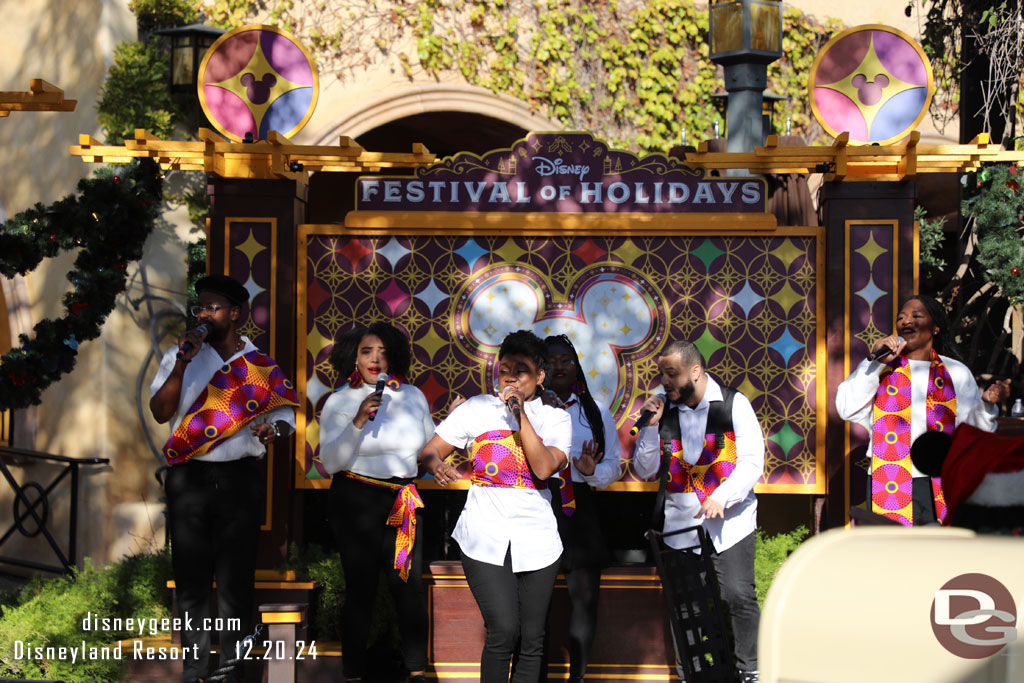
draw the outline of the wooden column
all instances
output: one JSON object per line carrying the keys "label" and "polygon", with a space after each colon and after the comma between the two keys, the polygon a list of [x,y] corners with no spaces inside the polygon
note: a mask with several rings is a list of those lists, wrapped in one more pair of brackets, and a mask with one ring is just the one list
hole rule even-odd
{"label": "wooden column", "polygon": [[900,182],[834,182],[824,184],[822,195],[827,254],[826,303],[828,364],[827,371],[828,422],[826,435],[828,492],[822,524],[823,528],[841,526],[848,522],[849,506],[863,502],[866,495],[866,470],[863,466],[868,442],[867,432],[840,419],[834,405],[838,386],[867,354],[876,340],[892,333],[898,308],[903,299],[916,292],[918,271],[918,239],[913,214],[917,193],[916,180]]}
{"label": "wooden column", "polygon": [[[274,179],[236,179],[210,176],[208,188],[211,200],[207,247],[209,272],[228,274],[245,284],[250,293],[250,301],[240,317],[240,331],[252,340],[258,348],[273,357],[290,380],[295,381],[296,297],[296,256],[297,226],[304,222],[308,187],[304,182]],[[271,447],[265,461],[268,470],[265,519],[262,525],[258,567],[275,567],[285,559],[289,542],[299,532],[292,528],[294,438]]]}

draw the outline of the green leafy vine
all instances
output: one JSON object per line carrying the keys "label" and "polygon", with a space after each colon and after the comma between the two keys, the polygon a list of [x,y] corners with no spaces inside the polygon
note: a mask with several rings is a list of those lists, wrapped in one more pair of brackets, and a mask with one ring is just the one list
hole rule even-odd
{"label": "green leafy vine", "polygon": [[[320,0],[316,2],[215,0],[206,7],[210,22],[227,29],[254,22],[277,24],[296,33],[314,53],[322,76],[330,73],[342,80],[383,59],[412,81],[455,79],[527,102],[532,110],[569,128],[593,131],[616,145],[640,151],[664,151],[679,142],[683,128],[689,141],[707,138],[722,115],[708,94],[724,90],[718,69],[708,58],[708,9],[689,0],[651,0],[645,3],[587,2],[580,0],[422,0],[418,2],[359,0]],[[769,89],[790,99],[778,107],[779,128],[788,117],[795,132],[810,144],[824,135],[811,115],[806,90],[808,72],[818,50],[841,25],[837,20],[820,21],[793,8],[784,11],[784,57],[769,67]]]}

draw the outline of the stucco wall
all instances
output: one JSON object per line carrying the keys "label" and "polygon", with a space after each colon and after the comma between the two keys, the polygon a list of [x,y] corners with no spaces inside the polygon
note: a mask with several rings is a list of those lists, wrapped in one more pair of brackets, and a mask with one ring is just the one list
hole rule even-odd
{"label": "stucco wall", "polygon": [[[110,458],[110,468],[83,470],[79,516],[79,559],[87,555],[102,563],[149,544],[154,537],[162,544],[162,517],[156,504],[162,494],[153,477],[157,462],[147,451],[135,404],[135,381],[148,348],[148,314],[144,303],[137,312],[131,302],[143,296],[142,268],[149,279],[149,292],[181,301],[185,270],[183,241],[189,228],[179,226],[183,211],[171,211],[148,241],[142,263],[129,266],[130,283],[104,327],[100,338],[81,345],[75,370],[43,394],[41,406],[16,413],[16,446],[69,456]],[[79,100],[72,113],[14,113],[0,121],[0,149],[6,162],[0,166],[0,202],[4,219],[38,202],[47,204],[75,191],[76,182],[96,168],[68,154],[67,145],[76,144],[80,132],[103,138],[96,120],[96,103],[117,43],[135,38],[135,20],[124,0],[33,0],[29,2],[5,1],[1,3],[0,41],[6,60],[0,72],[0,89],[25,91],[31,78],[42,78],[64,89],[66,98]],[[2,282],[12,334],[28,333],[39,319],[62,315],[61,296],[70,286],[65,277],[75,254],[66,254],[46,261],[26,276]],[[30,541],[17,535],[0,548],[0,554],[55,564],[55,558],[38,538]],[[67,544],[68,486],[63,482],[50,498],[53,531],[62,545]],[[20,480],[48,484],[58,471],[50,466],[16,465],[13,474]],[[0,509],[10,510],[12,491],[6,484],[0,484]],[[151,424],[159,439],[166,436],[164,429]]]}

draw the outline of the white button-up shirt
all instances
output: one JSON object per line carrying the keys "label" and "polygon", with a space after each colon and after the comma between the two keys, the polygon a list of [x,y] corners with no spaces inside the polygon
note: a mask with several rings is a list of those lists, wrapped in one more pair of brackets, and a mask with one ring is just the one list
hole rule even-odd
{"label": "white button-up shirt", "polygon": [[[709,497],[724,506],[724,518],[694,518],[701,506],[696,492],[666,494],[664,531],[668,532],[702,524],[719,552],[724,551],[753,532],[756,526],[757,499],[752,489],[763,473],[765,446],[763,433],[749,400],[738,391],[733,400],[732,419],[736,440],[737,463],[732,473]],[[721,386],[709,376],[703,397],[695,408],[677,403],[684,460],[691,465],[697,462],[704,447],[710,401],[723,401]],[[636,476],[647,479],[658,473],[661,462],[660,439],[657,424],[642,429],[636,443],[633,460]],[[675,549],[696,545],[696,534],[691,532],[666,538],[667,544]]]}
{"label": "white button-up shirt", "polygon": [[[870,434],[873,427],[873,411],[884,363],[864,359],[850,376],[838,386],[836,398],[837,412],[842,419],[862,425]],[[956,410],[956,424],[967,423],[989,432],[995,431],[998,407],[983,402],[976,382],[969,369],[959,361],[940,355],[939,359],[945,366],[952,380],[957,403]],[[926,406],[930,367],[931,362],[926,360],[909,360],[911,375],[911,443],[927,430],[927,410]],[[925,477],[916,467],[912,467],[912,477]],[[872,458],[870,438],[866,456]]]}
{"label": "white button-up shirt", "polygon": [[320,417],[320,442],[319,457],[326,471],[332,473],[345,470],[368,477],[383,479],[394,477],[412,478],[417,475],[417,456],[434,432],[434,424],[427,400],[419,389],[403,382],[397,390],[386,388],[375,419],[358,428],[352,423],[364,399],[375,391],[375,385],[366,383],[358,387],[344,386],[327,399]]}
{"label": "white button-up shirt", "polygon": [[[608,409],[598,403],[597,406],[602,418],[605,443],[604,457],[595,467],[593,474],[585,475],[578,471],[574,463],[582,454],[582,448],[585,441],[596,440],[577,396],[573,394],[568,401],[569,405],[565,409],[569,414],[572,426],[572,442],[571,451],[568,455],[570,464],[572,481],[577,483],[584,482],[595,488],[605,488],[620,478],[622,473],[622,463],[621,448],[615,423]],[[563,471],[560,476],[565,476]]]}
{"label": "white button-up shirt", "polygon": [[[458,543],[463,554],[477,561],[502,566],[510,545],[513,572],[533,571],[551,565],[561,556],[562,548],[548,490],[524,489],[472,485],[452,536]],[[479,395],[468,400],[449,415],[436,429],[436,434],[449,444],[458,448],[465,448],[484,432],[500,430],[519,431],[519,425],[502,400],[493,395]],[[572,443],[572,428],[568,411],[544,405],[538,397],[522,406],[525,415],[546,446],[568,453]]]}
{"label": "white button-up shirt", "polygon": [[[244,347],[226,360],[209,344],[204,343],[197,354],[185,368],[178,405],[170,423],[172,434],[194,403],[206,388],[216,372],[242,355],[258,350],[247,337],[242,336]],[[246,425],[205,454],[191,459],[207,462],[226,462],[252,456],[261,457],[265,454],[266,448]],[[178,347],[172,347],[163,357],[156,376],[151,385],[151,397],[161,388],[174,368]],[[270,423],[283,420],[295,430],[295,408],[282,406],[260,416],[249,424]]]}

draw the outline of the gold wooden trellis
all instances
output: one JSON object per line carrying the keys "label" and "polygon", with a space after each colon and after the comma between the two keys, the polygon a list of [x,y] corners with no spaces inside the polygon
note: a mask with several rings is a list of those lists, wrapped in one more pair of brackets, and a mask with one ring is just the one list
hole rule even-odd
{"label": "gold wooden trellis", "polygon": [[69,146],[69,152],[87,162],[106,163],[125,163],[134,158],[152,158],[167,170],[196,170],[223,177],[242,178],[289,178],[303,180],[313,171],[356,172],[376,172],[386,168],[405,168],[430,165],[437,158],[422,144],[414,143],[411,153],[392,153],[368,152],[349,137],[342,136],[337,146],[295,144],[275,131],[270,131],[268,139],[249,143],[229,142],[210,129],[199,128],[199,141],[160,140],[143,129],[136,129],[133,139],[125,141],[123,146],[103,145],[90,135],[80,134],[78,145]]}
{"label": "gold wooden trellis", "polygon": [[[338,145],[297,145],[272,130],[267,139],[251,143],[229,142],[210,129],[200,128],[198,141],[160,140],[141,128],[123,146],[103,145],[90,135],[80,134],[78,145],[69,146],[69,152],[87,162],[124,163],[134,158],[152,158],[169,170],[198,170],[223,177],[242,178],[287,178],[306,180],[310,171],[371,173],[390,168],[409,168],[430,165],[437,159],[423,144],[414,143],[411,153],[384,153],[367,151],[347,136],[341,136]],[[985,162],[1023,162],[1024,153],[1004,150],[998,145],[990,144],[988,135],[983,133],[966,145],[919,145],[920,133],[914,130],[905,141],[892,146],[849,145],[849,133],[843,133],[830,145],[779,147],[777,135],[769,135],[766,144],[749,153],[709,152],[707,142],[701,142],[696,152],[685,153],[685,162],[693,167],[712,170],[745,169],[752,174],[823,174],[826,181],[899,181],[924,173],[962,173],[978,169]]]}
{"label": "gold wooden trellis", "polygon": [[766,144],[749,153],[708,152],[708,142],[701,142],[696,152],[686,153],[686,164],[709,169],[746,169],[753,174],[774,174],[793,173],[802,174],[823,173],[825,181],[898,181],[924,173],[962,173],[978,169],[985,162],[1009,161],[1018,162],[1024,160],[1024,152],[1004,151],[999,145],[989,144],[989,134],[981,134],[966,145],[920,145],[920,131],[913,131],[903,143],[886,146],[864,145],[849,145],[849,133],[842,133],[831,145],[779,147],[777,134],[768,136]]}
{"label": "gold wooden trellis", "polygon": [[30,79],[30,91],[0,91],[0,118],[9,116],[12,111],[59,111],[63,112],[74,111],[78,101],[65,99],[63,90],[42,79]]}

